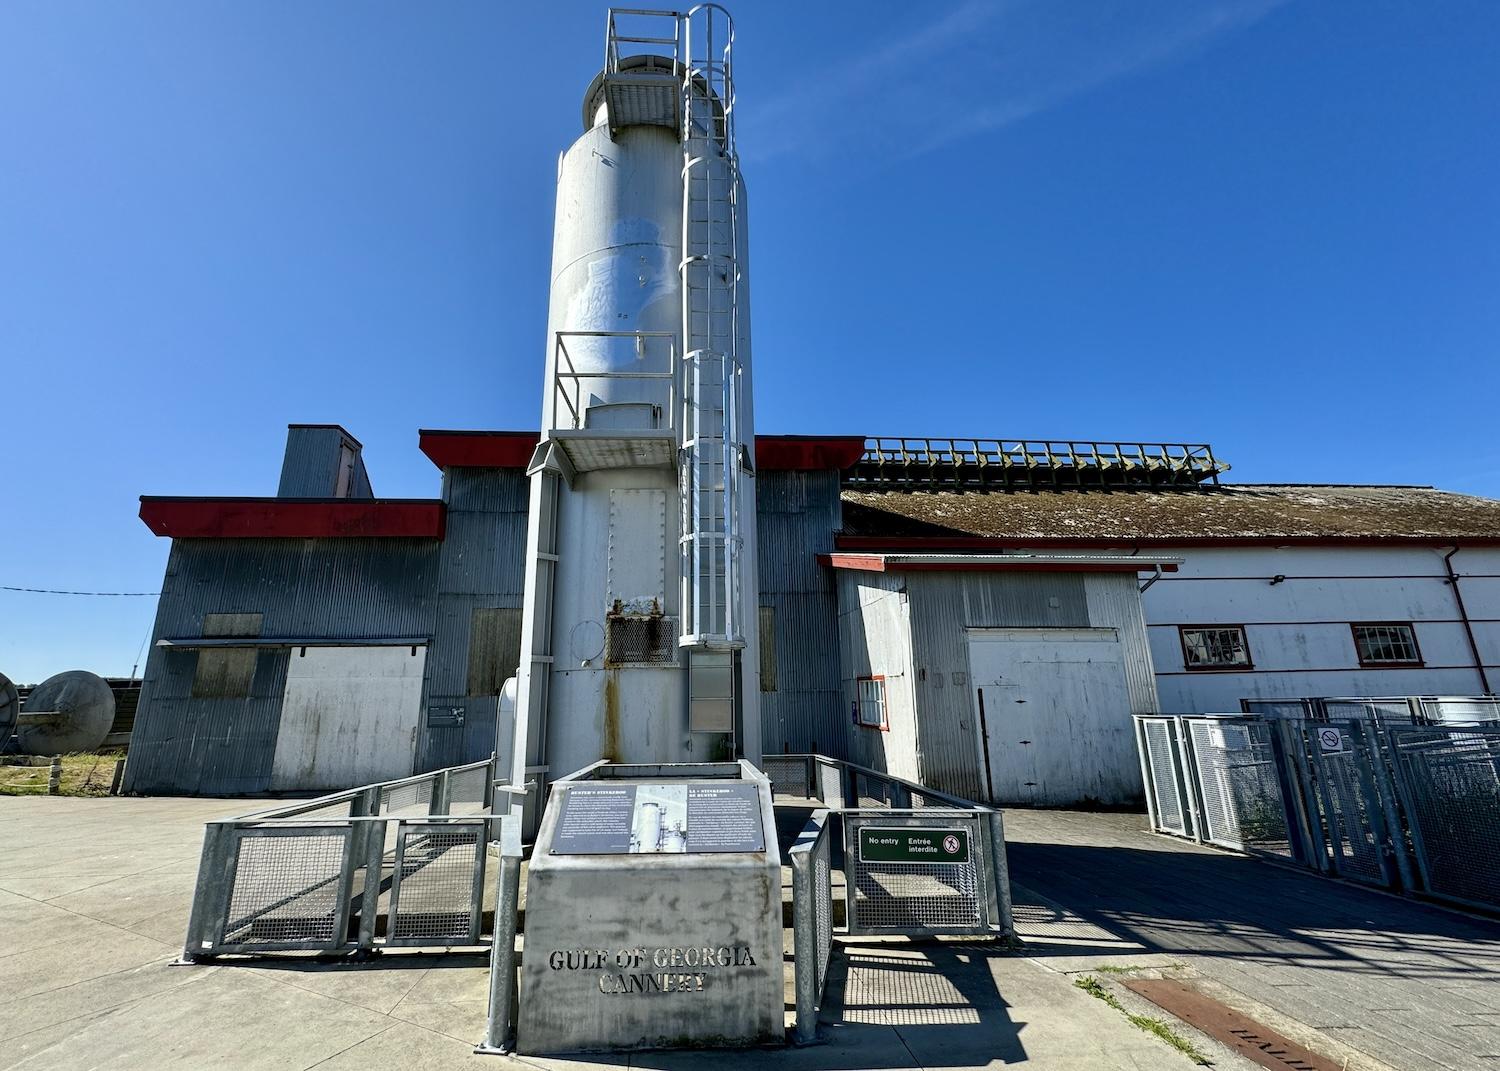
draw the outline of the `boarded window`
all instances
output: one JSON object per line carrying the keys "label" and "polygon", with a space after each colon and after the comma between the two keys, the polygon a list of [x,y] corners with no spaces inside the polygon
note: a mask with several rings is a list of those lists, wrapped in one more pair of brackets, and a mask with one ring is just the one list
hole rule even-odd
{"label": "boarded window", "polygon": [[[199,651],[191,693],[192,698],[247,698],[250,694],[259,650],[254,647],[237,648],[207,648]],[[252,638],[261,635],[263,615],[259,613],[210,613],[203,616],[203,634],[205,638]]]}
{"label": "boarded window", "polygon": [[759,608],[759,647],[760,691],[776,693],[777,687],[775,640],[775,607],[763,606]]}
{"label": "boarded window", "polygon": [[470,628],[467,696],[498,695],[506,680],[518,672],[520,652],[522,611],[518,608],[476,608],[472,611]]}

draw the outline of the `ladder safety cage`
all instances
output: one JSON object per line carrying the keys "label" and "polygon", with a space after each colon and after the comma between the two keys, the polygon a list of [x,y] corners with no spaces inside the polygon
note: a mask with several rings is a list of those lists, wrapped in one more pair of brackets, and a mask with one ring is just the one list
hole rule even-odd
{"label": "ladder safety cage", "polygon": [[680,646],[725,650],[745,646],[741,589],[744,550],[742,481],[746,467],[742,339],[739,291],[742,284],[740,178],[734,130],[733,21],[723,7],[709,3],[684,11],[613,8],[608,17],[604,81],[611,131],[635,123],[674,125],[682,146],[681,321],[681,395],[679,477],[682,505],[680,547],[681,605]]}

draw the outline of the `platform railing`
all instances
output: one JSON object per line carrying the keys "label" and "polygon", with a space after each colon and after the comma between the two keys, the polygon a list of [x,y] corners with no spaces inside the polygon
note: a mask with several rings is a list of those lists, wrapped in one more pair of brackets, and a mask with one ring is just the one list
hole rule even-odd
{"label": "platform railing", "polygon": [[[846,929],[851,934],[901,934],[912,936],[971,934],[1013,940],[1014,928],[1002,813],[996,809],[872,768],[816,754],[765,755],[760,766],[771,780],[777,802],[784,806],[804,798],[838,821],[846,891]],[[950,858],[939,856],[927,861],[881,859],[866,855],[864,849],[872,830],[904,840],[910,836],[936,834],[939,844],[951,837],[956,847]],[[815,955],[812,947],[797,946],[797,960]],[[794,870],[794,919],[797,892]]]}
{"label": "platform railing", "polygon": [[226,954],[256,955],[281,951],[372,952],[384,947],[459,947],[484,945],[484,883],[489,842],[499,835],[498,817],[509,811],[518,792],[496,777],[496,761],[491,759],[364,786],[207,823],[183,957],[191,962]]}

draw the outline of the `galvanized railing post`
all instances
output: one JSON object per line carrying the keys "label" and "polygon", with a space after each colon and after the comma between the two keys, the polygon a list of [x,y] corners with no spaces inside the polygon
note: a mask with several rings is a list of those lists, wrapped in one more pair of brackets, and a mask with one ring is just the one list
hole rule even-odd
{"label": "galvanized railing post", "polygon": [[497,869],[496,905],[492,938],[488,1015],[484,1038],[475,1049],[476,1053],[502,1054],[511,1051],[517,1001],[515,944],[520,890],[519,885],[522,857],[520,816],[515,813],[508,813],[498,819],[499,829],[500,861]]}
{"label": "galvanized railing post", "polygon": [[796,1007],[795,1036],[799,1044],[814,1041],[817,1033],[818,977],[819,949],[814,885],[809,847],[799,842],[789,853],[792,870],[794,934],[794,978]]}
{"label": "galvanized railing post", "polygon": [[361,901],[358,945],[359,951],[368,953],[373,950],[376,935],[379,901],[383,878],[386,831],[388,819],[372,819],[359,823],[366,827],[364,850],[365,884]]}
{"label": "galvanized railing post", "polygon": [[222,918],[227,908],[230,877],[228,870],[228,857],[233,825],[212,821],[206,825],[183,955],[185,962],[198,959],[211,952],[221,939]]}
{"label": "galvanized railing post", "polygon": [[451,789],[450,772],[446,769],[434,775],[434,781],[429,811],[430,815],[446,815],[450,813],[451,799]]}
{"label": "galvanized railing post", "polygon": [[1008,872],[1008,862],[1002,813],[998,810],[990,810],[986,816],[988,834],[991,869],[998,910],[998,922],[1003,928],[1005,942],[1012,945],[1017,941],[1013,921],[1012,895]]}

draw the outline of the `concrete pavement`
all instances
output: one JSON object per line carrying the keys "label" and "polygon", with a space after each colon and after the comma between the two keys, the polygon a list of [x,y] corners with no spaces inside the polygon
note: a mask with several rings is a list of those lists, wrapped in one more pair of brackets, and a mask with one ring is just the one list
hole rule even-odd
{"label": "concrete pavement", "polygon": [[1069,978],[980,942],[917,946],[891,941],[850,942],[831,975],[825,1017],[827,1043],[804,1048],[725,1053],[657,1053],[555,1060],[474,1056],[470,1049],[482,1033],[489,970],[484,956],[386,955],[369,964],[279,960],[177,968],[205,820],[247,809],[243,800],[0,798],[0,1069],[150,1068],[334,1069],[379,1066],[480,1069],[627,1066],[639,1068],[976,1068],[1023,1062],[1038,1069],[1191,1067],[1189,1062],[1072,985]]}

